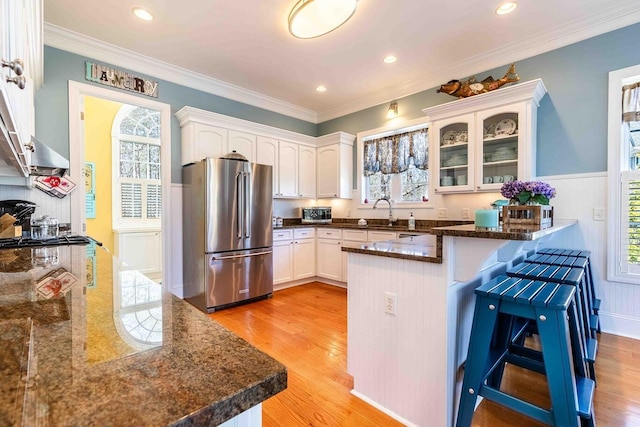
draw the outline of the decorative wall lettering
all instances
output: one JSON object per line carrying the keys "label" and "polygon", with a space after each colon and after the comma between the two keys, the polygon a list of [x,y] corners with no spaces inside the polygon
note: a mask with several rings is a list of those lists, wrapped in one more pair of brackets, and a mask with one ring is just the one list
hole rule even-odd
{"label": "decorative wall lettering", "polygon": [[92,82],[138,93],[144,95],[156,98],[158,97],[158,82],[145,79],[145,78],[137,76],[133,74],[118,70],[103,65],[85,61],[85,79]]}

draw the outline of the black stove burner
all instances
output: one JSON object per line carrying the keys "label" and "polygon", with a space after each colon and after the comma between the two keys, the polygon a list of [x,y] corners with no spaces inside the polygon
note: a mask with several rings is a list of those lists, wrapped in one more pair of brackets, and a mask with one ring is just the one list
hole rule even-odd
{"label": "black stove burner", "polygon": [[69,245],[84,245],[93,242],[100,246],[103,244],[87,236],[62,236],[60,237],[43,240],[39,240],[21,237],[15,238],[8,238],[0,239],[0,249],[18,248],[39,247]]}

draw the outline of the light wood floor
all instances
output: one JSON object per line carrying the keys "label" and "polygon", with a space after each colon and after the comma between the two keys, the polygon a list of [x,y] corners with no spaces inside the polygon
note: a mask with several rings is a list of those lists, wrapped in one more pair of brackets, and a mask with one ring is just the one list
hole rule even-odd
{"label": "light wood floor", "polygon": [[[401,425],[390,417],[350,394],[353,383],[351,376],[346,372],[347,321],[345,289],[316,282],[276,292],[273,298],[211,314],[212,318],[287,366],[288,370],[288,388],[263,403],[263,426],[397,426]],[[595,412],[598,427],[640,427],[640,341],[602,333],[600,337],[596,371],[598,383],[595,395]],[[504,389],[533,403],[543,406],[549,401],[544,377],[516,367],[509,367],[503,381]],[[538,426],[542,424],[485,400],[475,412],[473,427]]]}

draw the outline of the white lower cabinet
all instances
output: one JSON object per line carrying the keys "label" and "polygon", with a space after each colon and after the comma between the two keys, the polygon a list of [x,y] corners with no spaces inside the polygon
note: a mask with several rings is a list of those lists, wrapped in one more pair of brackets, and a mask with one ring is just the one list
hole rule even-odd
{"label": "white lower cabinet", "polygon": [[322,228],[318,230],[317,251],[317,276],[337,281],[342,281],[342,252],[341,250],[342,230],[337,229]]}
{"label": "white lower cabinet", "polygon": [[316,272],[315,263],[316,259],[315,240],[315,228],[308,228],[304,229],[294,229],[293,254],[293,276],[294,280],[302,279],[315,276]]}
{"label": "white lower cabinet", "polygon": [[316,256],[315,243],[315,228],[302,228],[300,229],[287,229],[274,231],[273,238],[273,279],[274,285],[316,276],[315,260]]}
{"label": "white lower cabinet", "polygon": [[393,240],[397,238],[396,232],[388,231],[373,231],[369,230],[367,233],[367,241],[370,242]]}
{"label": "white lower cabinet", "polygon": [[282,230],[274,231],[273,236],[273,281],[274,285],[288,282],[293,280],[293,230],[288,229],[286,230]]}
{"label": "white lower cabinet", "polygon": [[[367,230],[350,230],[346,229],[342,231],[342,247],[359,247],[363,244],[367,242]],[[342,251],[342,281],[347,283],[348,279],[348,253]]]}

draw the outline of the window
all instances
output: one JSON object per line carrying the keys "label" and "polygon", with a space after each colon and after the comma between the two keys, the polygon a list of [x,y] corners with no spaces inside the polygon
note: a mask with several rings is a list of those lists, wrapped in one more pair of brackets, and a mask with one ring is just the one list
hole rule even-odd
{"label": "window", "polygon": [[373,135],[363,140],[363,162],[364,190],[362,195],[365,202],[372,201],[382,198],[388,198],[396,202],[422,202],[428,198],[428,134],[427,129],[423,124],[420,128],[404,132],[385,135]]}
{"label": "window", "polygon": [[614,250],[607,251],[607,280],[640,284],[640,65],[609,73],[609,200],[608,232],[609,246]]}
{"label": "window", "polygon": [[[150,222],[159,224],[162,209],[161,182],[160,112],[140,107],[124,106],[126,114],[121,119],[114,136],[114,151],[116,183],[114,187],[114,221],[121,226],[135,226]],[[114,127],[118,124],[116,119]]]}

